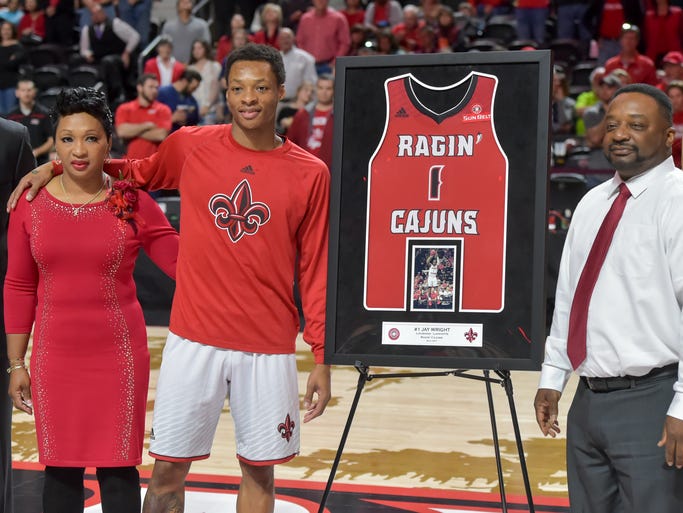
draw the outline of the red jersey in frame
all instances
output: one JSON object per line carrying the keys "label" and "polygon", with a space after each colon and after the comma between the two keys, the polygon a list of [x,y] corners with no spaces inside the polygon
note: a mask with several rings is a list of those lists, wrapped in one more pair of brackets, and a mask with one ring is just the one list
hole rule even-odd
{"label": "red jersey in frame", "polygon": [[406,310],[412,286],[409,246],[411,242],[443,244],[450,241],[462,248],[459,261],[453,263],[459,290],[455,291],[456,312],[501,312],[504,306],[508,160],[497,138],[493,116],[494,101],[498,80],[496,76],[472,71],[468,76],[456,83],[443,87],[429,86],[408,73],[385,80],[386,120],[383,135],[369,163],[364,298],[366,310]]}

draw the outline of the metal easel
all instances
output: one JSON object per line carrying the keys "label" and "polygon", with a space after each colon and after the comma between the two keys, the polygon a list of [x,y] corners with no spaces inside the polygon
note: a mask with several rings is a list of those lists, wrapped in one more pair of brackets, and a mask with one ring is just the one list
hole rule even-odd
{"label": "metal easel", "polygon": [[502,508],[503,513],[508,513],[507,502],[503,477],[499,441],[491,386],[492,382],[501,385],[505,390],[509,404],[526,495],[530,513],[535,513],[526,462],[524,454],[514,400],[510,371],[506,370],[494,370],[495,377],[491,377],[491,370],[483,370],[483,376],[473,375],[470,370],[455,370],[426,372],[370,374],[369,367],[357,360],[354,365],[359,373],[357,388],[329,477],[317,513],[323,513],[343,451],[360,398],[362,392],[367,382],[377,378],[398,378],[415,377],[452,376],[481,381],[485,381],[492,431]]}

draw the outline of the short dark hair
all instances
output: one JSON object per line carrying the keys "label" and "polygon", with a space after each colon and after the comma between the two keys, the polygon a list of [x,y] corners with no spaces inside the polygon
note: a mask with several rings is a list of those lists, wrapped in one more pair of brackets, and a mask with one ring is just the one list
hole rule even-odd
{"label": "short dark hair", "polygon": [[156,46],[167,45],[173,47],[173,42],[171,37],[167,35],[163,35],[159,36],[159,41],[158,41]]}
{"label": "short dark hair", "polygon": [[195,80],[199,82],[203,81],[202,80],[202,77],[200,73],[194,69],[188,68],[186,68],[182,73],[179,78],[180,79],[185,79],[189,82]]}
{"label": "short dark hair", "polygon": [[286,75],[282,57],[278,50],[270,46],[259,44],[249,43],[243,47],[233,51],[227,56],[225,67],[225,78],[228,79],[231,68],[234,63],[240,61],[259,61],[269,63],[277,81],[278,86],[284,84]]}
{"label": "short dark hair", "polygon": [[97,119],[101,124],[108,138],[111,138],[113,134],[113,117],[104,92],[88,87],[65,88],[57,95],[56,102],[51,114],[54,130],[55,130],[60,119],[66,116],[81,113],[85,113],[90,115]]}
{"label": "short dark hair", "polygon": [[146,81],[149,80],[154,80],[158,82],[159,82],[159,79],[155,74],[151,73],[142,73],[138,78],[136,82],[136,86],[137,85],[143,86]]}
{"label": "short dark hair", "polygon": [[672,104],[668,96],[662,91],[656,87],[643,83],[634,83],[622,87],[615,92],[611,100],[612,101],[619,95],[627,93],[640,93],[651,97],[657,102],[661,114],[664,120],[671,126],[673,123],[673,111]]}

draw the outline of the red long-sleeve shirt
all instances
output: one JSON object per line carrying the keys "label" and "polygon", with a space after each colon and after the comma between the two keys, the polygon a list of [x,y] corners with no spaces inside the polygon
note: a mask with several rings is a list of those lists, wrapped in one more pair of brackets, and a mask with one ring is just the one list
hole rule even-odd
{"label": "red long-sleeve shirt", "polygon": [[323,363],[328,236],[329,172],[323,163],[288,140],[272,151],[253,151],[239,145],[231,135],[231,125],[212,126],[184,128],[172,134],[161,144],[157,153],[144,160],[112,161],[108,173],[122,165],[124,174],[133,177],[149,189],[179,189],[181,197],[180,238],[176,289],[169,328],[178,335],[204,344],[243,351],[272,354],[294,353],[300,319],[292,296],[295,271],[298,275],[305,320],[304,338],[311,346],[317,363]]}

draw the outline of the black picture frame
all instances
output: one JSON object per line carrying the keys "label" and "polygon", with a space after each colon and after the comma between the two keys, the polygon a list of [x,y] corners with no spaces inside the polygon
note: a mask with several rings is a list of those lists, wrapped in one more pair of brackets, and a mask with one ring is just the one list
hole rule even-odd
{"label": "black picture frame", "polygon": [[[550,88],[552,71],[550,51],[509,51],[337,58],[335,71],[334,144],[332,175],[325,362],[329,364],[474,369],[537,370],[541,366],[545,336],[546,294],[545,290],[547,211],[547,180],[549,165]],[[433,155],[449,156],[449,170],[466,169],[490,174],[499,167],[498,182],[503,174],[500,160],[481,160],[485,154],[497,155],[496,145],[473,148],[470,161],[456,161],[458,151],[492,139],[486,128],[474,135],[464,132],[462,141],[449,137],[451,127],[441,121],[451,115],[456,128],[476,116],[489,116],[492,134],[505,158],[505,197],[502,221],[502,273],[475,272],[474,246],[489,232],[475,225],[476,239],[462,234],[467,226],[448,199],[429,195],[429,200],[436,198],[432,231],[448,225],[447,235],[430,235],[426,208],[399,205],[388,217],[385,206],[411,196],[412,176],[430,164],[429,177],[436,186],[442,183],[438,166],[430,165]],[[483,179],[472,205],[463,214],[487,220],[500,201],[486,197],[500,193],[495,183]],[[392,128],[406,112],[390,102],[395,98],[405,102],[404,92],[413,108],[411,121],[400,126],[415,126],[413,135],[397,135]],[[500,309],[489,299],[474,300],[474,284],[490,282],[501,286]],[[473,100],[487,87],[494,91],[490,114]],[[405,231],[405,253],[394,251]],[[440,277],[427,277],[433,265],[439,266]],[[442,135],[430,136],[427,127],[436,126]],[[488,262],[487,251],[478,248],[483,262]],[[496,287],[481,287],[495,297]],[[501,255],[493,251],[492,262],[500,262]],[[437,121],[430,124],[418,111]],[[403,289],[405,300],[397,297]],[[405,269],[403,276],[393,271]],[[450,306],[448,288],[452,286]]]}

